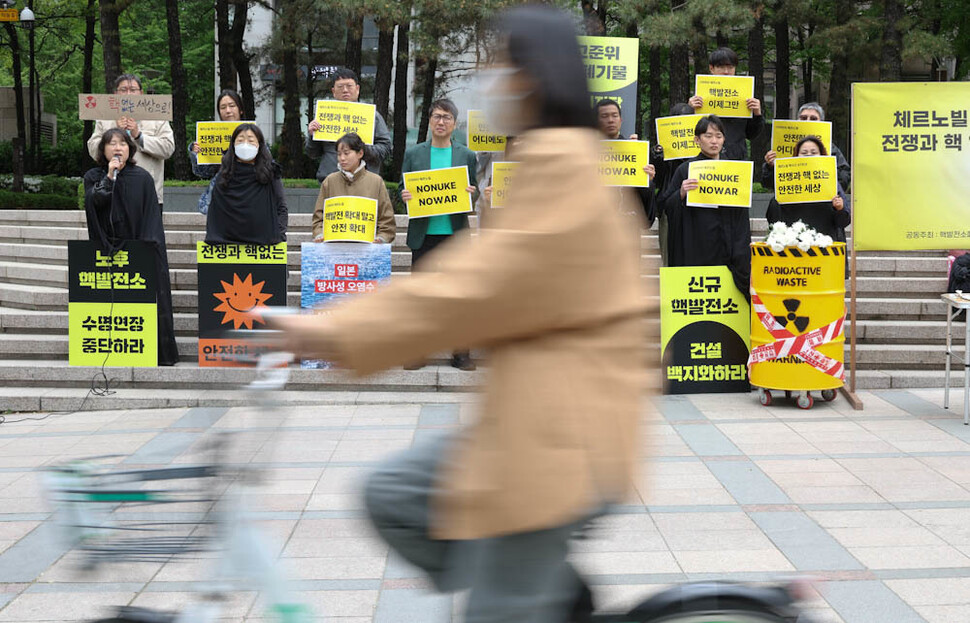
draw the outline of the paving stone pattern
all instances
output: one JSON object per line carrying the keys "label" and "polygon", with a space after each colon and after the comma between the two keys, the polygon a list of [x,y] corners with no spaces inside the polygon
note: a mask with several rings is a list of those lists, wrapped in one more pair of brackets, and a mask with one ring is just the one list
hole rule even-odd
{"label": "paving stone pattern", "polygon": [[[600,605],[608,611],[628,607],[665,586],[691,579],[722,578],[761,582],[801,576],[818,577],[817,596],[804,606],[820,623],[961,623],[970,619],[970,427],[962,426],[960,410],[943,411],[941,389],[861,393],[866,409],[854,412],[841,398],[803,412],[784,400],[764,409],[752,394],[655,398],[656,409],[645,409],[641,443],[645,458],[631,498],[596,523],[591,538],[575,542],[572,559],[593,585]],[[216,435],[231,431],[235,456],[264,468],[267,478],[252,498],[258,524],[298,594],[323,621],[335,623],[444,623],[461,620],[462,596],[434,595],[420,573],[393,555],[371,530],[362,511],[359,485],[376,462],[423,436],[450,431],[474,418],[474,395],[462,393],[426,401],[430,394],[402,393],[384,404],[285,406],[268,415],[247,407],[123,410],[60,414],[12,414],[0,427],[0,622],[79,621],[105,615],[118,604],[177,609],[190,602],[211,575],[212,557],[164,562],[107,564],[92,573],[78,570],[79,555],[60,544],[41,494],[38,467],[91,455],[116,455],[106,460],[127,468],[193,464]],[[225,605],[223,621],[268,621],[257,593],[240,590]],[[198,504],[154,510],[154,519],[194,522],[205,512]],[[147,511],[126,511],[126,519],[145,519]]]}

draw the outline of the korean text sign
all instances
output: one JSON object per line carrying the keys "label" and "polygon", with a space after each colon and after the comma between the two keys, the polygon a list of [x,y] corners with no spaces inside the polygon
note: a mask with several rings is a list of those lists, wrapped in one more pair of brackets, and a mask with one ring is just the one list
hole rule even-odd
{"label": "korean text sign", "polygon": [[492,187],[491,202],[491,208],[503,208],[507,205],[509,188],[512,180],[519,165],[519,162],[492,162],[492,168],[491,183]]}
{"label": "korean text sign", "polygon": [[753,113],[747,108],[747,100],[754,97],[754,76],[697,75],[695,81],[695,94],[702,98],[703,104],[697,112],[704,115],[713,114],[723,117],[751,117]]}
{"label": "korean text sign", "polygon": [[699,153],[699,148],[694,140],[696,124],[704,115],[682,115],[659,118],[656,121],[657,143],[663,147],[664,153],[664,160],[669,160],[694,157]]}
{"label": "korean text sign", "polygon": [[620,132],[627,137],[636,133],[636,105],[640,39],[634,38],[579,36],[580,52],[584,63],[591,99],[591,107],[604,98],[615,101],[620,105],[622,121]]}
{"label": "korean text sign", "polygon": [[334,100],[318,100],[316,104],[316,111],[315,120],[322,126],[313,134],[313,140],[335,142],[346,133],[356,133],[366,145],[373,145],[374,141],[376,106],[372,104]]}
{"label": "korean text sign", "polygon": [[699,180],[699,188],[688,192],[687,197],[687,205],[701,207],[722,206],[751,207],[753,163],[749,161],[705,160],[697,160],[689,163],[688,178]]}
{"label": "korean text sign", "polygon": [[466,167],[453,167],[449,168],[412,172],[403,174],[405,188],[411,193],[412,199],[406,203],[409,218],[415,218],[449,214],[468,213],[473,211],[471,195],[466,190],[469,184],[468,171]]}
{"label": "korean text sign", "polygon": [[485,152],[501,152],[505,150],[506,142],[506,136],[496,132],[489,127],[484,112],[480,110],[468,110],[468,145],[470,150]]}
{"label": "korean text sign", "polygon": [[78,94],[79,110],[79,119],[84,120],[115,120],[125,116],[140,120],[164,120],[171,121],[173,117],[172,95],[166,94],[85,94]]}
{"label": "korean text sign", "polygon": [[838,188],[835,157],[831,156],[814,156],[810,157],[780,158],[775,161],[775,199],[781,204],[811,202],[830,201],[836,196]]}
{"label": "korean text sign", "polygon": [[821,121],[777,120],[772,121],[772,148],[776,153],[776,158],[794,157],[794,146],[803,138],[807,136],[815,136],[821,140],[827,154],[832,155],[831,145],[832,128],[831,122]]}
{"label": "korean text sign", "polygon": [[199,151],[197,155],[198,164],[221,164],[223,153],[230,147],[232,134],[238,125],[242,123],[253,123],[244,121],[232,122],[197,122],[196,142],[199,146]]}
{"label": "korean text sign", "polygon": [[327,199],[324,204],[324,222],[323,226],[324,242],[363,242],[372,243],[376,236],[376,219],[378,203],[376,199],[351,196],[342,196]]}
{"label": "korean text sign", "polygon": [[633,187],[648,187],[650,180],[644,168],[649,162],[649,143],[645,141],[613,140],[601,141],[601,150],[599,156],[599,169],[600,177],[604,185],[610,186]]}

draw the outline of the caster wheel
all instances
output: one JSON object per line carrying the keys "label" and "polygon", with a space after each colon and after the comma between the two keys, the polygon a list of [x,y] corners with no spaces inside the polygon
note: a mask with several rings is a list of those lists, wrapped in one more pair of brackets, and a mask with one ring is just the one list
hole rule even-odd
{"label": "caster wheel", "polygon": [[833,389],[825,389],[827,390],[822,390],[821,395],[822,399],[827,402],[830,402],[836,399],[837,391]]}
{"label": "caster wheel", "polygon": [[760,403],[764,406],[770,406],[772,403],[772,396],[769,390],[759,389],[758,391],[759,399]]}
{"label": "caster wheel", "polygon": [[800,395],[797,400],[797,404],[798,408],[805,410],[811,409],[814,403],[813,397],[807,394],[805,395]]}

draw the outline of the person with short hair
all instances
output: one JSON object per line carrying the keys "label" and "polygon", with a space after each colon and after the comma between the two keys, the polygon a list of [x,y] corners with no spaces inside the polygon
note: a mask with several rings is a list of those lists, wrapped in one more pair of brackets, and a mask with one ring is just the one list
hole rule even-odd
{"label": "person with short hair", "polygon": [[157,319],[157,361],[160,366],[173,366],[180,360],[175,339],[170,276],[162,214],[155,189],[156,183],[145,169],[135,164],[135,157],[139,150],[136,140],[121,127],[111,127],[103,131],[94,147],[95,158],[97,166],[87,171],[83,179],[85,195],[85,210],[89,239],[98,242],[104,251],[111,253],[121,248],[126,240],[144,241],[153,248],[155,256],[155,268]]}
{"label": "person with short hair", "polygon": [[[835,157],[838,180],[843,190],[849,190],[851,181],[851,167],[843,153],[833,142],[831,146],[831,155]],[[816,102],[808,102],[801,105],[798,111],[798,121],[825,121],[824,109]],[[765,162],[766,166],[762,168],[762,185],[770,189],[774,189],[774,162],[778,154],[772,149],[765,154]]]}
{"label": "person with short hair", "polygon": [[[120,128],[130,136],[138,146],[140,167],[149,173],[154,181],[157,200],[160,206],[163,204],[164,180],[164,161],[174,153],[174,134],[169,121],[153,120],[138,121],[127,115],[123,115],[116,120],[97,120],[93,132],[87,143],[88,152],[96,162],[101,138],[106,130],[116,127]],[[142,84],[140,78],[130,73],[121,75],[115,80],[114,93],[125,95],[142,93]]]}
{"label": "person with short hair", "polygon": [[[473,204],[478,197],[477,180],[477,158],[475,152],[453,139],[458,117],[458,109],[450,99],[442,98],[431,103],[430,110],[430,139],[406,149],[402,167],[401,196],[404,201],[411,201],[412,195],[404,186],[403,173],[463,166],[467,167],[469,183],[465,190],[472,195]],[[448,241],[453,234],[468,227],[468,214],[450,214],[408,219],[407,245],[412,251],[412,271],[419,271],[429,269],[427,256],[440,245]],[[451,365],[462,370],[471,371],[477,369],[468,351],[457,351],[452,354]],[[414,362],[405,366],[406,370],[423,368],[424,362]]]}
{"label": "person with short hair", "polygon": [[273,159],[259,126],[252,123],[241,123],[233,132],[228,150],[224,153],[219,171],[215,178],[208,214],[205,241],[210,244],[248,244],[273,245],[286,240],[288,213],[282,182],[282,169]]}
{"label": "person with short hair", "polygon": [[[621,134],[622,121],[621,106],[613,99],[601,99],[594,106],[598,127],[607,140],[638,140],[638,136],[634,133],[628,138]],[[651,187],[630,189],[619,188],[618,207],[623,214],[634,214],[638,211],[631,206],[630,194],[627,190],[634,190],[647,228],[652,226],[656,217],[656,200],[655,189]],[[649,163],[642,168],[652,182],[655,176],[656,170],[653,164]]]}
{"label": "person with short hair", "polygon": [[[331,174],[339,170],[337,159],[335,142],[314,140],[313,135],[322,125],[315,119],[308,124],[304,150],[306,155],[311,158],[320,158],[320,162],[316,175],[317,180],[321,183]],[[365,161],[367,169],[376,174],[380,175],[383,162],[390,153],[392,148],[391,138],[386,122],[379,112],[375,111],[374,144],[365,146]],[[334,73],[331,91],[334,99],[347,102],[358,102],[360,94],[360,79],[352,69],[340,68]]]}
{"label": "person with short hair", "polygon": [[[725,117],[721,118],[725,133],[722,158],[726,160],[750,160],[746,140],[755,140],[764,132],[765,124],[760,99],[753,97],[746,100],[747,107],[752,113],[751,118],[737,118]],[[713,75],[735,76],[739,60],[737,54],[729,48],[722,47],[713,51],[709,57],[709,72]],[[700,109],[703,105],[703,99],[696,94],[689,99],[688,103],[695,111]]]}
{"label": "person with short hair", "polygon": [[665,196],[661,199],[668,221],[668,266],[711,266],[726,265],[731,271],[735,284],[744,296],[749,297],[750,275],[750,221],[748,208],[728,206],[704,207],[691,207],[687,205],[687,193],[699,187],[699,180],[688,177],[690,162],[721,159],[726,132],[724,121],[714,114],[700,118],[695,128],[695,141],[700,149],[700,154],[680,164],[673,175]]}
{"label": "person with short hair", "polygon": [[347,196],[365,197],[377,200],[376,229],[374,243],[389,244],[393,242],[396,236],[396,224],[393,206],[384,180],[378,175],[367,170],[364,161],[365,145],[356,133],[347,133],[336,142],[336,148],[339,170],[331,174],[322,182],[312,217],[312,233],[314,242],[324,242],[324,209],[326,200],[334,197]]}
{"label": "person with short hair", "polygon": [[[683,162],[684,158],[670,159],[665,159],[663,147],[658,143],[651,152],[651,161],[654,165],[656,173],[655,179],[656,192],[658,197],[657,206],[658,239],[663,266],[669,266],[668,257],[668,226],[667,217],[663,207],[663,203],[659,199],[665,196],[672,176],[677,167]],[[693,109],[688,103],[677,103],[670,108],[669,116],[691,115],[695,114]]]}

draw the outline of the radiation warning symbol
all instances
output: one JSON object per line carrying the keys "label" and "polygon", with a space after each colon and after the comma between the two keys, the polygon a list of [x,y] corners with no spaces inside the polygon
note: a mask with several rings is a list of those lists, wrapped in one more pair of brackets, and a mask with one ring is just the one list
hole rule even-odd
{"label": "radiation warning symbol", "polygon": [[233,284],[220,280],[224,292],[217,292],[213,295],[221,302],[213,311],[224,313],[221,324],[233,323],[233,328],[238,329],[243,325],[248,329],[252,329],[254,322],[266,324],[261,312],[269,308],[264,304],[274,295],[262,291],[265,281],[254,284],[250,273],[241,281],[238,274],[233,274]]}
{"label": "radiation warning symbol", "polygon": [[804,332],[808,326],[810,321],[810,317],[797,315],[797,311],[800,306],[800,299],[784,299],[783,304],[788,314],[782,316],[774,315],[774,317],[781,326],[787,328],[789,322],[793,323],[798,332]]}

